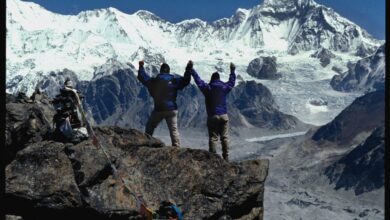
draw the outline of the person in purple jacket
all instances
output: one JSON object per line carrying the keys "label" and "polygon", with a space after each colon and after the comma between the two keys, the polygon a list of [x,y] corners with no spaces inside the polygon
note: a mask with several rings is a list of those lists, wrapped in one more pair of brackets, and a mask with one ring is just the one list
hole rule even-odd
{"label": "person in purple jacket", "polygon": [[207,124],[209,136],[209,151],[216,154],[216,146],[218,142],[218,135],[221,141],[222,147],[222,155],[225,160],[229,162],[229,156],[228,152],[229,144],[228,132],[229,126],[228,127],[229,120],[227,112],[226,99],[227,94],[231,91],[235,84],[236,77],[235,70],[235,66],[232,62],[230,65],[230,74],[228,82],[222,82],[218,72],[212,73],[211,79],[209,83],[204,82],[193,68],[192,69],[193,65],[192,61],[188,61],[191,68],[191,74],[193,77],[195,82],[205,97],[206,107],[208,117],[207,120]]}

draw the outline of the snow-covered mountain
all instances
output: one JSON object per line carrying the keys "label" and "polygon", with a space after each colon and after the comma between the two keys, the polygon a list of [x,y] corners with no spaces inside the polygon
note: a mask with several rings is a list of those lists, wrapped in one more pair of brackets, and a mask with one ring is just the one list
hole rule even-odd
{"label": "snow-covered mountain", "polygon": [[[250,9],[238,9],[234,15],[209,23],[196,18],[176,23],[171,23],[147,11],[142,10],[132,14],[127,14],[113,8],[85,11],[73,16],[55,14],[34,3],[17,0],[7,0],[6,23],[6,43],[7,91],[13,93],[21,91],[31,94],[42,77],[52,72],[59,72],[65,69],[75,72],[80,80],[91,80],[102,75],[102,67],[112,62],[117,66],[135,66],[138,60],[144,59],[148,66],[155,66],[164,61],[168,62],[174,71],[181,72],[189,59],[195,60],[195,67],[202,76],[208,78],[216,69],[222,73],[222,79],[227,78],[228,63],[232,61],[237,64],[237,71],[244,81],[255,79],[245,72],[250,61],[259,56],[275,56],[278,61],[278,68],[284,75],[282,79],[270,86],[277,86],[281,82],[286,82],[296,90],[301,90],[301,85],[295,85],[296,81],[319,81],[329,79],[336,73],[330,69],[335,66],[343,69],[348,62],[358,60],[357,51],[363,48],[374,51],[382,42],[374,39],[364,30],[352,22],[342,17],[331,9],[310,0],[285,0],[281,1],[265,0],[263,4]],[[337,56],[328,68],[323,68],[315,58],[310,58],[310,54],[321,47],[331,50]],[[344,103],[318,122],[307,120],[305,122],[320,123],[327,122],[353,100],[350,96],[341,95]],[[302,100],[293,100],[294,106],[286,106],[287,112],[299,117],[307,114],[303,110],[294,110],[295,106],[305,106]],[[313,98],[323,97],[331,99],[338,95],[330,95],[326,92],[317,92]],[[286,97],[286,91],[282,91],[275,96]],[[304,79],[297,78],[295,73],[302,75],[305,71]],[[284,100],[275,98],[280,105]]]}
{"label": "snow-covered mountain", "polygon": [[356,63],[348,66],[348,71],[340,75],[336,75],[332,78],[331,85],[334,89],[341,91],[345,91],[360,90],[366,92],[377,90],[385,89],[385,43],[377,49],[377,50],[373,55],[366,57],[360,60]]}

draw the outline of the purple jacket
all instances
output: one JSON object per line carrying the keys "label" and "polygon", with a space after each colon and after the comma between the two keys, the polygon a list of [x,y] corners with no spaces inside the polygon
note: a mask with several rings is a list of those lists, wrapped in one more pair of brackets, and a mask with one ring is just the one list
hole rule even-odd
{"label": "purple jacket", "polygon": [[235,84],[236,76],[234,71],[231,71],[228,82],[223,82],[218,79],[214,80],[209,83],[205,83],[199,76],[194,69],[191,73],[197,85],[204,95],[205,96],[206,106],[208,116],[219,115],[227,114],[226,96],[231,90]]}

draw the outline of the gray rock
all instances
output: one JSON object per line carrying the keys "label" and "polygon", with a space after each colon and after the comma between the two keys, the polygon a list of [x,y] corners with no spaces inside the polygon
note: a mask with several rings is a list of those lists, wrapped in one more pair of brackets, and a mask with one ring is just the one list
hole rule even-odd
{"label": "gray rock", "polygon": [[322,66],[325,67],[330,64],[331,60],[331,58],[335,58],[336,56],[329,50],[322,47],[323,48],[318,49],[315,53],[311,55],[311,57],[319,59]]}
{"label": "gray rock", "polygon": [[382,46],[378,48],[374,55],[369,56],[358,61],[357,63],[348,65],[348,71],[340,75],[335,75],[332,79],[330,83],[333,89],[340,91],[350,92],[351,91],[361,91],[368,92],[376,90],[383,90],[385,87],[385,43]]}
{"label": "gray rock", "polygon": [[291,46],[288,50],[288,54],[293,55],[295,55],[299,53],[299,51],[296,45],[295,44]]}
{"label": "gray rock", "polygon": [[276,57],[260,57],[262,58],[257,58],[251,61],[248,66],[247,69],[247,73],[250,75],[259,79],[273,79],[271,80],[277,79],[281,77],[281,75],[277,73],[276,62]]}
{"label": "gray rock", "polygon": [[[64,151],[64,144],[44,141],[32,144],[17,153],[16,158],[7,166],[5,171],[6,177],[6,197],[11,202],[21,200],[33,203],[33,207],[45,207],[53,209],[59,209],[76,208],[81,206],[82,202],[79,190],[74,179],[74,173],[70,161]],[[22,209],[27,207],[19,207]]]}
{"label": "gray rock", "polygon": [[269,89],[260,83],[256,83],[255,81],[246,81],[238,84],[228,96],[228,105],[232,126],[247,126],[244,124],[249,123],[253,126],[262,128],[277,129],[288,129],[293,128],[302,122],[293,116],[285,114],[279,111],[274,99]]}
{"label": "gray rock", "polygon": [[81,84],[80,80],[78,79],[77,74],[70,70],[66,69],[63,69],[65,70],[55,72],[53,71],[51,72],[47,75],[42,76],[35,88],[45,92],[49,97],[54,99],[55,95],[59,94],[60,88],[63,88],[63,84],[68,77],[73,82],[74,88],[79,89],[79,84]]}
{"label": "gray rock", "polygon": [[343,188],[347,190],[353,189],[356,195],[360,195],[360,194],[384,187],[384,164],[385,142],[384,144],[385,135],[384,126],[381,126],[373,131],[369,137],[350,152],[332,165],[326,168],[325,172],[331,183],[335,183],[335,189],[337,190]]}
{"label": "gray rock", "polygon": [[6,116],[5,137],[6,141],[5,148],[5,160],[7,165],[12,160],[18,151],[24,148],[27,144],[41,141],[47,138],[48,135],[52,129],[52,120],[55,110],[45,94],[41,94],[39,99],[34,97],[35,101],[31,99],[23,94],[20,93],[16,96],[8,94],[6,96]]}
{"label": "gray rock", "polygon": [[[21,214],[27,210],[39,219],[60,218],[65,216],[70,217],[81,216],[85,218],[95,217],[99,219],[110,218],[110,219],[137,218],[138,212],[136,200],[133,194],[141,196],[151,210],[157,210],[161,202],[165,200],[173,200],[183,212],[185,219],[219,219],[224,216],[234,219],[248,219],[261,218],[263,211],[264,182],[267,176],[269,160],[255,160],[236,163],[228,163],[217,155],[202,150],[168,147],[163,147],[161,142],[149,136],[135,130],[128,130],[112,126],[96,128],[96,132],[111,159],[106,159],[102,150],[91,145],[87,140],[76,145],[51,142],[41,142],[32,144],[18,153],[17,157],[6,168],[6,198],[10,202],[5,210],[11,210],[16,214]],[[114,173],[109,163],[110,160],[119,173]],[[39,208],[43,208],[48,212],[38,212]],[[127,188],[117,176],[123,178]],[[15,206],[15,202],[19,202],[23,207]]]}
{"label": "gray rock", "polygon": [[360,44],[356,51],[355,55],[363,58],[373,54],[376,50],[378,48],[375,48],[368,46],[364,43],[363,43],[361,44]]}
{"label": "gray rock", "polygon": [[332,70],[339,74],[342,74],[343,71],[340,67],[334,66],[333,65]]}
{"label": "gray rock", "polygon": [[385,94],[383,90],[372,92],[358,98],[350,105],[345,109],[333,120],[327,124],[319,128],[312,137],[313,140],[321,142],[325,141],[329,141],[340,146],[350,146],[354,144],[358,144],[362,141],[356,140],[358,136],[367,133],[371,133],[376,128],[384,124],[385,111]]}

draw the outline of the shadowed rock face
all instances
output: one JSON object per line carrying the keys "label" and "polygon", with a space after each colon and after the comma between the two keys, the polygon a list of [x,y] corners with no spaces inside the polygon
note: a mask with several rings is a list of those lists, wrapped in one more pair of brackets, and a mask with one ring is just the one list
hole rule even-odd
{"label": "shadowed rock face", "polygon": [[74,87],[78,89],[83,83],[84,82],[79,81],[76,73],[70,70],[66,69],[63,70],[58,72],[51,71],[49,75],[43,76],[36,86],[36,88],[39,88],[45,92],[50,98],[54,98],[59,92],[60,88],[62,88],[64,83],[66,79],[70,79],[73,83]]}
{"label": "shadowed rock face", "polygon": [[330,50],[323,48],[319,48],[315,53],[311,55],[311,57],[319,59],[322,66],[325,67],[331,62],[331,59],[336,57]]}
{"label": "shadowed rock face", "polygon": [[[262,219],[264,184],[268,171],[269,160],[254,160],[235,163],[228,163],[217,155],[201,150],[167,147],[159,140],[133,129],[126,129],[116,126],[95,127],[95,131],[109,157],[107,159],[102,149],[96,147],[88,140],[76,144],[56,142],[48,139],[35,139],[22,142],[23,148],[15,150],[15,154],[10,158],[5,170],[6,176],[5,208],[6,214],[20,216],[24,219],[69,219],[73,218],[94,219],[140,219],[134,194],[141,196],[149,208],[157,210],[163,200],[173,200],[184,213],[184,219]],[[20,99],[9,95],[7,104],[24,104],[25,111],[10,110],[10,116],[15,111],[21,114],[29,114],[28,109],[37,104],[25,102],[28,98]],[[24,117],[9,117],[10,125],[24,124]],[[18,143],[20,133],[15,133],[6,140],[12,143]],[[128,188],[126,188],[118,175],[122,178]],[[33,138],[38,134],[32,133]],[[13,103],[21,100],[22,103]]]}
{"label": "shadowed rock face", "polygon": [[376,129],[367,139],[338,161],[326,169],[325,173],[328,177],[331,183],[335,183],[335,189],[345,188],[346,190],[353,189],[356,195],[378,189],[384,186],[384,155],[385,149],[384,136],[385,134],[383,126]]}
{"label": "shadowed rock face", "polygon": [[348,146],[360,143],[354,143],[355,139],[361,134],[370,133],[376,128],[384,124],[385,108],[385,94],[383,90],[372,92],[358,98],[349,106],[340,113],[334,120],[318,129],[312,137],[313,140],[318,141],[324,140],[336,143],[337,145]]}
{"label": "shadowed rock face", "polygon": [[370,55],[374,53],[376,48],[373,48],[368,46],[364,43],[363,43],[359,45],[356,51],[355,55],[358,56],[362,57],[363,58]]}
{"label": "shadowed rock face", "polygon": [[[116,125],[129,128],[130,127],[143,130],[150,114],[153,108],[153,102],[146,88],[140,84],[136,78],[135,74],[132,69],[116,70],[112,75],[104,76],[89,83],[82,92],[85,96],[85,104],[92,114],[94,119],[98,124],[107,125]],[[231,121],[232,126],[253,126],[262,128],[279,129],[288,129],[293,128],[300,123],[298,119],[292,116],[284,114],[278,110],[271,93],[265,86],[259,83],[251,82],[244,82],[235,86],[231,92],[227,95],[228,111]],[[179,127],[184,128],[201,128],[205,127],[207,118],[205,106],[204,96],[195,85],[191,84],[178,93],[177,102],[179,110]],[[246,100],[254,100],[249,102]]]}
{"label": "shadowed rock face", "polygon": [[250,75],[259,79],[270,79],[272,80],[277,79],[281,77],[281,75],[277,73],[276,62],[276,57],[260,57],[262,58],[257,58],[251,61],[248,66],[247,69],[247,73]]}
{"label": "shadowed rock face", "polygon": [[351,91],[367,91],[384,90],[385,86],[385,44],[381,45],[373,55],[364,58],[355,63],[348,66],[348,71],[340,75],[336,75],[332,78],[331,83],[332,88],[338,91],[350,92]]}
{"label": "shadowed rock face", "polygon": [[[152,100],[146,88],[139,83],[131,69],[115,71],[112,75],[102,77],[97,80],[90,83],[83,92],[85,96],[85,103],[91,111],[93,117],[98,124],[111,125],[113,124],[124,127],[131,127],[139,129],[143,129],[153,108]],[[271,93],[265,86],[259,83],[251,82],[243,82],[234,87],[227,97],[228,109],[232,126],[251,126],[263,128],[278,129],[287,129],[294,128],[297,124],[301,123],[298,119],[292,116],[284,114],[278,110]],[[179,110],[179,127],[186,128],[201,128],[205,127],[207,118],[205,106],[204,96],[195,85],[191,84],[178,93],[177,102]],[[249,102],[246,100],[254,100]]]}
{"label": "shadowed rock face", "polygon": [[41,95],[32,96],[33,100],[21,93],[16,96],[8,94],[6,96],[6,112],[5,141],[5,161],[7,165],[14,157],[17,151],[23,149],[26,145],[44,140],[52,128],[51,123],[55,110],[49,102],[47,96],[43,94]]}
{"label": "shadowed rock face", "polygon": [[248,123],[255,127],[275,129],[288,129],[293,128],[301,122],[293,116],[285,114],[279,111],[274,99],[269,89],[260,83],[256,83],[255,81],[247,81],[249,82],[241,83],[234,88],[229,95],[228,100],[229,111],[233,127],[234,126],[243,126],[243,118]]}

